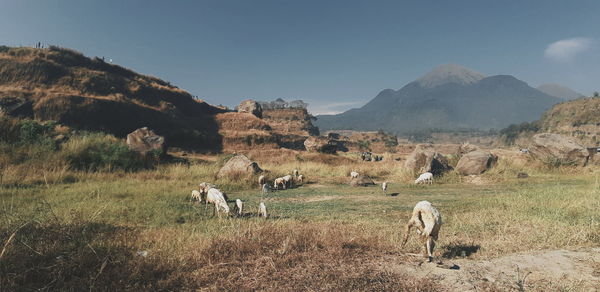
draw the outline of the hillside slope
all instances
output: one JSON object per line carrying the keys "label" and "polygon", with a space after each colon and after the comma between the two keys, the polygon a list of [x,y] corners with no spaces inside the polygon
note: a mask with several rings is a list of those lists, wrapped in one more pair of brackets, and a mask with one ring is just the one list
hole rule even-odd
{"label": "hillside slope", "polygon": [[543,84],[537,87],[537,89],[549,95],[560,98],[564,100],[569,100],[579,98],[584,96],[567,87],[558,84],[552,83],[546,83],[548,84]]}
{"label": "hillside slope", "polygon": [[541,119],[537,122],[539,127],[539,132],[548,132],[561,134],[573,137],[580,143],[589,147],[596,146],[600,146],[600,98],[582,98],[562,103],[556,105],[542,115]]}
{"label": "hillside slope", "polygon": [[2,46],[0,50],[0,104],[10,114],[42,120],[54,120],[78,129],[104,131],[122,137],[139,127],[148,126],[167,138],[168,143],[172,146],[188,147],[199,149],[219,150],[220,141],[213,115],[224,110],[193,98],[189,93],[157,78],[139,74],[119,66],[107,63],[98,58],[89,58],[76,51],[55,47],[45,49],[23,48],[13,48]]}
{"label": "hillside slope", "polygon": [[321,130],[349,129],[354,130],[383,130],[395,133],[406,133],[426,129],[443,129],[448,130],[469,128],[485,130],[493,128],[497,129],[505,127],[510,124],[533,120],[540,116],[544,111],[561,100],[541,92],[510,75],[487,76],[453,64],[440,66],[424,76],[398,90],[387,89],[382,91],[364,106],[338,115],[319,115],[316,124]]}

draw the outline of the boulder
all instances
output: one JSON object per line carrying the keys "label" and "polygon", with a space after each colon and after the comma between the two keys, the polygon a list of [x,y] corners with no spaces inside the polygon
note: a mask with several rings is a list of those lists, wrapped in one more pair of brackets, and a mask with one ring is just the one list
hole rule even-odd
{"label": "boulder", "polygon": [[304,141],[305,148],[309,152],[318,152],[322,153],[335,154],[337,150],[337,142],[334,140],[319,136],[311,136]]}
{"label": "boulder", "polygon": [[435,175],[439,175],[446,171],[453,169],[448,163],[448,159],[441,154],[436,152],[431,148],[426,146],[418,145],[415,149],[409,156],[405,162],[404,166],[415,173],[419,173],[430,172]]}
{"label": "boulder", "polygon": [[138,152],[143,155],[147,155],[151,152],[157,152],[161,155],[164,155],[166,152],[166,146],[164,137],[156,134],[150,128],[144,127],[136,130],[128,134],[126,142],[129,148],[134,151]]}
{"label": "boulder", "polygon": [[531,147],[529,149],[532,156],[541,161],[547,164],[554,165],[569,165],[584,166],[587,164],[589,157],[589,153],[586,148],[582,146],[570,138],[558,134],[548,133],[542,133],[533,136]]}
{"label": "boulder", "polygon": [[239,106],[237,107],[237,111],[243,113],[249,113],[254,115],[259,118],[262,118],[262,108],[259,103],[253,100],[249,99],[250,100],[245,100],[241,102]]}
{"label": "boulder", "polygon": [[462,156],[459,161],[456,167],[457,172],[462,175],[478,175],[484,172],[494,166],[498,159],[498,157],[488,152],[477,150],[468,153]]}
{"label": "boulder", "polygon": [[478,147],[467,142],[462,144],[459,147],[459,154],[464,154],[475,151],[479,150],[479,148]]}
{"label": "boulder", "polygon": [[372,179],[365,175],[359,175],[358,177],[352,178],[349,184],[350,184],[350,186],[356,187],[363,186],[363,187],[371,185],[375,185],[375,184]]}
{"label": "boulder", "polygon": [[218,179],[219,178],[227,177],[232,178],[246,177],[254,175],[263,171],[256,162],[252,161],[244,155],[239,154],[235,156],[228,160],[225,164],[219,171],[217,175]]}

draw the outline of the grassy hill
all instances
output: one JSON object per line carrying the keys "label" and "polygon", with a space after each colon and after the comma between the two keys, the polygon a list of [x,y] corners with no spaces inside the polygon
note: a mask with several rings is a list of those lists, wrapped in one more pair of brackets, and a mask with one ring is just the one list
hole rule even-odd
{"label": "grassy hill", "polygon": [[76,51],[52,46],[46,49],[22,47],[16,48],[0,46],[0,106],[6,114],[41,120],[53,120],[80,129],[106,132],[122,137],[140,127],[147,126],[156,130],[159,134],[164,135],[171,146],[188,147],[199,149],[219,150],[220,144],[217,128],[213,115],[223,110],[196,99],[189,93],[158,78],[137,73],[117,65],[107,63],[101,58],[89,58]]}

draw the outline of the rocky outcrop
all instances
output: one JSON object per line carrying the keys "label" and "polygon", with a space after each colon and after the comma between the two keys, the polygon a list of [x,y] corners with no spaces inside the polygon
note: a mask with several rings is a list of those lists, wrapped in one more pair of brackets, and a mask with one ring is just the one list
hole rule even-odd
{"label": "rocky outcrop", "polygon": [[253,100],[249,99],[250,100],[245,100],[241,102],[239,106],[237,107],[237,111],[241,113],[249,113],[254,115],[259,118],[262,118],[262,108],[260,104]]}
{"label": "rocky outcrop", "polygon": [[494,166],[498,159],[498,157],[488,152],[477,150],[468,153],[462,156],[459,161],[455,169],[459,174],[464,175],[477,175],[481,174],[487,170]]}
{"label": "rocky outcrop", "polygon": [[558,134],[548,133],[541,133],[533,136],[531,147],[529,149],[532,156],[546,164],[557,166],[562,165],[567,165],[584,166],[588,163],[589,155],[588,150],[570,138]]}
{"label": "rocky outcrop", "polygon": [[363,187],[371,185],[375,185],[375,184],[372,179],[365,175],[359,175],[359,176],[352,178],[349,184],[350,186],[357,187],[361,186]]}
{"label": "rocky outcrop", "polygon": [[318,152],[322,153],[335,154],[337,150],[337,142],[328,138],[320,136],[311,136],[304,141],[304,146],[308,152]]}
{"label": "rocky outcrop", "polygon": [[147,155],[151,153],[156,153],[163,156],[166,152],[166,146],[164,137],[160,136],[156,134],[151,130],[146,127],[138,129],[131,133],[127,135],[127,139],[126,142],[129,148],[130,149],[139,153],[143,155]]}
{"label": "rocky outcrop", "polygon": [[223,167],[219,171],[217,175],[218,178],[228,177],[229,178],[234,178],[247,177],[259,173],[263,171],[256,162],[251,161],[249,158],[244,155],[236,155],[227,161]]}
{"label": "rocky outcrop", "polygon": [[435,175],[439,175],[453,168],[449,166],[447,158],[441,154],[436,152],[432,148],[422,145],[418,145],[412,153],[410,154],[405,163],[404,166],[415,173],[419,173],[430,172]]}

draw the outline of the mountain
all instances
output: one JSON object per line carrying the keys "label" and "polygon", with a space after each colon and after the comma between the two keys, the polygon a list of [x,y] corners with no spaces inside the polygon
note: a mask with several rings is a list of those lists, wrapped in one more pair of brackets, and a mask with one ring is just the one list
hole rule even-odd
{"label": "mountain", "polygon": [[574,90],[556,83],[546,83],[548,84],[543,84],[537,87],[537,89],[549,95],[560,98],[564,100],[569,100],[578,98],[583,97],[583,95],[574,91]]}
{"label": "mountain", "polygon": [[509,75],[498,75],[486,77],[482,74],[454,64],[448,64],[439,66],[422,77],[406,85],[399,90],[385,89],[361,108],[353,109],[337,115],[325,115],[317,116],[316,124],[322,131],[343,129],[358,130],[383,130],[395,133],[407,133],[425,129],[438,129],[451,130],[468,128],[479,129],[499,129],[514,123],[534,120],[554,104],[559,103],[560,99],[546,94]]}

